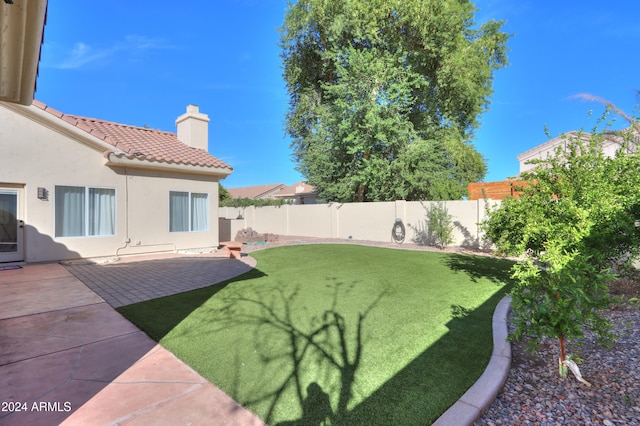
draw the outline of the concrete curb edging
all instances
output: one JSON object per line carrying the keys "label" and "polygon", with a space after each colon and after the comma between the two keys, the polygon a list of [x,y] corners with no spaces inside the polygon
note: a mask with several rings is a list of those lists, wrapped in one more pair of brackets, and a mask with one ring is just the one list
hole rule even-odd
{"label": "concrete curb edging", "polygon": [[511,300],[510,296],[505,296],[497,305],[492,318],[493,338],[493,351],[489,363],[481,376],[461,398],[433,423],[434,426],[447,426],[472,425],[488,408],[494,400],[507,379],[511,364],[511,346],[507,339],[508,332],[507,323],[507,316],[509,312]]}

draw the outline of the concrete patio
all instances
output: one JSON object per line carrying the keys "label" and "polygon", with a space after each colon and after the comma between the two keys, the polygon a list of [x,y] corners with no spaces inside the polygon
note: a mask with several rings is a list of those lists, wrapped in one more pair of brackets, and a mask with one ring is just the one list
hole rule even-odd
{"label": "concrete patio", "polygon": [[209,286],[243,274],[255,266],[255,260],[247,256],[242,256],[241,261],[227,258],[218,253],[193,255],[158,254],[123,258],[114,263],[94,264],[84,262],[67,264],[65,268],[114,308]]}
{"label": "concrete patio", "polygon": [[[60,264],[35,264],[16,269],[0,271],[0,401],[3,405],[0,414],[0,425],[107,424],[151,424],[262,425],[262,421],[204,379],[116,312],[113,307],[210,285],[251,269],[252,258],[246,257],[241,260],[199,256],[164,256],[161,262],[155,257],[102,265],[72,265],[68,270]],[[162,269],[161,265],[170,265],[182,280]],[[72,274],[83,277],[94,292]]]}

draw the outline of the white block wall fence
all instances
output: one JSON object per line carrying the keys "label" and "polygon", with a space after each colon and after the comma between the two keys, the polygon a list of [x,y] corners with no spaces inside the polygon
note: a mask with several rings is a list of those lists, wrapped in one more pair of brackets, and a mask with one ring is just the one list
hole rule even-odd
{"label": "white block wall fence", "polygon": [[[391,202],[349,203],[338,203],[237,208],[233,207],[219,207],[220,242],[234,240],[237,231],[249,227],[259,233],[267,233],[288,236],[364,240],[382,242],[392,242],[392,230],[397,219],[401,220],[405,228],[405,243],[413,243],[419,240],[421,230],[425,230],[425,219],[426,211],[433,202],[403,201]],[[452,246],[472,247],[482,243],[479,224],[486,216],[485,202],[492,207],[500,203],[493,200],[461,200],[444,202],[454,225]]]}

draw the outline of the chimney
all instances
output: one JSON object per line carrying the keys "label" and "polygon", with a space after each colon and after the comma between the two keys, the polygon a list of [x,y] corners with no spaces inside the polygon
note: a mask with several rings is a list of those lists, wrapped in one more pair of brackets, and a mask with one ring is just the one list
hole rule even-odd
{"label": "chimney", "polygon": [[199,106],[191,104],[187,106],[186,112],[176,119],[177,133],[178,140],[192,147],[208,151],[208,124],[210,120],[207,115],[199,112]]}

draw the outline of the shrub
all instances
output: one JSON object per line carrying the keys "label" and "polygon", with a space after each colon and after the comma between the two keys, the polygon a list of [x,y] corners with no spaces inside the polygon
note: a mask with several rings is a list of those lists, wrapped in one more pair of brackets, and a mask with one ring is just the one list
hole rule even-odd
{"label": "shrub", "polygon": [[221,207],[243,207],[254,206],[258,207],[269,206],[280,206],[292,203],[288,200],[280,199],[260,199],[238,198],[224,200],[220,204]]}
{"label": "shrub", "polygon": [[452,217],[449,213],[444,202],[433,202],[427,207],[423,206],[425,209],[425,219],[424,223],[416,228],[416,237],[414,240],[419,244],[438,247],[443,249],[453,242],[453,231],[454,227],[452,221]]}

